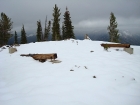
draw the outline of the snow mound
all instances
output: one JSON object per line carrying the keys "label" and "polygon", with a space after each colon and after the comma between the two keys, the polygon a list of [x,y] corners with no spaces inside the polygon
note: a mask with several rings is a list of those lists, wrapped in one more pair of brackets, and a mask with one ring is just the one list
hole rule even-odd
{"label": "snow mound", "polygon": [[[106,52],[100,44],[103,43],[110,43],[108,42],[97,41],[85,40],[79,40],[69,39],[71,40],[58,41],[40,42],[25,44],[21,45],[17,47],[17,53],[9,54],[8,48],[4,49],[0,48],[0,105],[94,105],[92,104],[99,105],[140,105],[140,63],[140,46],[131,46],[134,50],[134,54],[129,54],[121,48],[110,48]],[[53,64],[48,61],[41,63],[35,60],[30,57],[21,57],[20,54],[34,54],[49,53],[57,53],[58,58],[55,60],[62,61],[61,63],[55,63]]]}

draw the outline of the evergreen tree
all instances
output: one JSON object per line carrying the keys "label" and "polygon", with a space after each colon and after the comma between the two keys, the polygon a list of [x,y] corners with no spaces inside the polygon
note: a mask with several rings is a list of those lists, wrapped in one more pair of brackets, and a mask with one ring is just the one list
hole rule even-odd
{"label": "evergreen tree", "polygon": [[59,25],[60,20],[59,16],[61,15],[60,10],[60,8],[59,10],[56,4],[55,5],[53,12],[55,12],[51,15],[53,15],[53,19],[51,20],[53,20],[52,33],[52,39],[53,41],[57,40],[61,40],[60,29],[60,23]]}
{"label": "evergreen tree", "polygon": [[71,38],[75,39],[74,32],[73,33],[74,26],[72,26],[72,21],[71,20],[70,13],[67,8],[66,6],[66,12],[64,14],[64,23],[63,21],[64,25],[64,29],[63,30],[65,34],[64,35],[64,39],[68,39]]}
{"label": "evergreen tree", "polygon": [[48,40],[50,32],[51,25],[51,21],[48,22],[48,26],[46,25],[47,23],[47,16],[46,19],[45,23],[44,36],[44,40]]}
{"label": "evergreen tree", "polygon": [[15,36],[14,37],[15,39],[14,44],[18,44],[17,36],[17,32],[15,30]]}
{"label": "evergreen tree", "polygon": [[37,21],[37,33],[36,31],[37,35],[36,33],[37,39],[38,43],[39,42],[44,39],[43,38],[42,30],[41,21],[39,21],[41,20]]}
{"label": "evergreen tree", "polygon": [[3,45],[7,43],[10,37],[12,37],[11,31],[13,23],[11,20],[11,18],[9,18],[6,14],[2,12],[1,14],[0,25],[0,45]]}
{"label": "evergreen tree", "polygon": [[21,31],[21,44],[26,44],[27,42],[26,33],[24,27],[24,26],[23,24]]}
{"label": "evergreen tree", "polygon": [[63,41],[65,39],[67,39],[65,34],[65,30],[64,23],[62,25],[62,37]]}
{"label": "evergreen tree", "polygon": [[45,23],[44,34],[44,40],[47,40],[47,15],[46,17]]}
{"label": "evergreen tree", "polygon": [[107,29],[108,29],[109,36],[109,40],[110,42],[114,42],[118,43],[119,41],[119,32],[118,34],[119,30],[117,28],[116,30],[118,23],[117,25],[116,18],[114,15],[115,14],[111,12],[110,17],[110,27],[109,25]]}

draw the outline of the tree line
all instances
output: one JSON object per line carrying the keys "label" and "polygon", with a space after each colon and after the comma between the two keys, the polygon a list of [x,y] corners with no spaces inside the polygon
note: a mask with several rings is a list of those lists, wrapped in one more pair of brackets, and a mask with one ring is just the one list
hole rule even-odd
{"label": "tree line", "polygon": [[[62,24],[63,24],[62,28],[60,28],[60,14],[61,16],[60,10],[55,3],[55,7],[53,9],[53,15],[52,13],[53,18],[52,21],[47,21],[47,15],[46,18],[45,23],[45,27],[43,31],[42,25],[40,20],[36,22],[38,23],[37,24],[36,37],[38,42],[42,41],[46,41],[49,40],[50,31],[52,31],[52,39],[51,39],[52,41],[61,40],[72,38],[76,39],[75,38],[75,36],[73,30],[74,30],[74,26],[72,25],[71,16],[70,18],[70,13],[66,7],[66,10],[63,16],[64,16],[64,20]],[[11,20],[12,19],[8,17],[5,13],[1,13],[0,26],[0,45],[4,45],[8,42],[9,38],[13,36],[13,34],[11,32],[12,27],[13,23]],[[22,25],[21,32],[21,36],[20,43],[23,44],[27,43],[27,39],[25,30],[24,25]],[[17,39],[17,33],[15,30],[14,40],[14,44],[15,44],[19,43]],[[61,35],[61,31],[62,29],[62,33]],[[52,24],[52,28],[51,26]]]}
{"label": "tree line", "polygon": [[[74,25],[73,27],[70,15],[70,11],[69,13],[67,6],[66,9],[66,10],[63,16],[64,16],[61,28],[60,27],[60,14],[61,16],[60,10],[55,3],[55,7],[53,9],[53,15],[52,13],[53,18],[52,21],[47,21],[47,17],[46,15],[45,26],[44,30],[42,29],[41,20],[37,21],[37,25],[36,36],[38,42],[43,41],[48,41],[49,39],[50,31],[52,31],[51,35],[52,39],[50,40],[55,41],[57,41],[71,38],[75,39],[74,31]],[[13,22],[11,20],[5,13],[1,13],[0,26],[0,44],[1,46],[6,44],[8,41],[13,35],[11,32],[12,26],[13,26]],[[118,31],[117,27],[116,16],[115,18],[114,13],[111,12],[110,17],[110,24],[107,28],[109,35],[109,41],[112,42],[119,42],[119,29]],[[21,32],[21,38],[20,43],[23,44],[27,43],[27,39],[25,30],[24,25],[22,25]],[[14,40],[14,44],[18,44],[19,43],[17,39],[17,33],[15,30]],[[62,29],[62,33],[61,31]]]}

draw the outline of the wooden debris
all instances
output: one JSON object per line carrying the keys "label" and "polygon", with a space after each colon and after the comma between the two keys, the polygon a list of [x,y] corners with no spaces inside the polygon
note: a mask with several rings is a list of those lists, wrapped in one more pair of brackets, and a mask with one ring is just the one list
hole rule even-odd
{"label": "wooden debris", "polygon": [[96,78],[96,76],[93,76],[93,78]]}
{"label": "wooden debris", "polygon": [[19,56],[24,56],[31,57],[36,60],[39,60],[41,62],[45,62],[47,59],[51,59],[52,62],[52,58],[54,61],[57,57],[57,53],[53,53],[51,54],[22,54]]}
{"label": "wooden debris", "polygon": [[75,71],[71,69],[70,71]]}
{"label": "wooden debris", "polygon": [[126,48],[130,48],[130,44],[101,44],[101,46],[106,47],[106,46],[109,47],[121,47]]}
{"label": "wooden debris", "polygon": [[85,69],[87,69],[86,65],[85,67],[84,65]]}

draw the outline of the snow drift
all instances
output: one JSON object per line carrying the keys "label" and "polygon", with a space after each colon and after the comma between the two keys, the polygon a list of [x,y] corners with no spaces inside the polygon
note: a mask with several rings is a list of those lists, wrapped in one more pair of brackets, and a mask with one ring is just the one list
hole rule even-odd
{"label": "snow drift", "polygon": [[[106,51],[101,47],[100,43],[108,43],[106,42],[86,40],[74,40],[73,43],[70,39],[65,41],[58,41],[40,42],[32,43],[21,45],[17,47],[17,52],[9,55],[8,48],[4,49],[0,48],[0,105],[94,105],[92,104],[99,105],[140,105],[140,46],[131,46],[134,50],[134,54],[129,54],[121,48],[110,48]],[[31,53],[57,53],[58,58],[56,59],[62,61],[61,63],[53,63],[48,61],[41,63],[35,60],[30,57],[21,57],[20,54],[28,54]]]}

